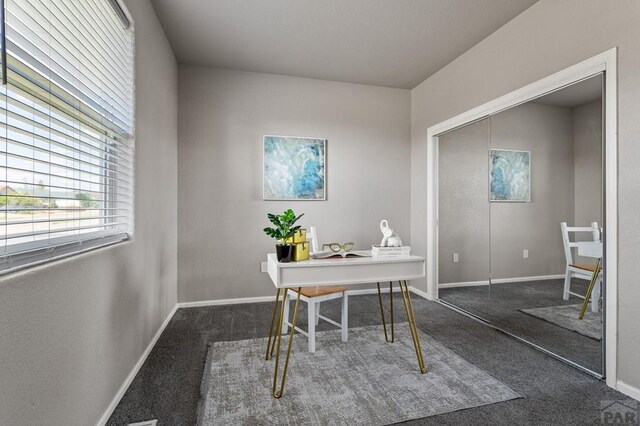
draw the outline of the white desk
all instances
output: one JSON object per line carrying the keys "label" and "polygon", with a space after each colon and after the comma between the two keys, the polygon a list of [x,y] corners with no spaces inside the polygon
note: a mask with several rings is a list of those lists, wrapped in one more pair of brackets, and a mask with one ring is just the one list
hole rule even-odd
{"label": "white desk", "polygon": [[275,254],[268,254],[268,273],[276,288],[291,288],[315,286],[326,286],[337,285],[346,286],[366,283],[396,281],[404,281],[422,278],[425,276],[425,258],[418,256],[412,256],[400,258],[384,259],[378,259],[371,257],[358,257],[318,259],[310,259],[305,261],[284,263],[278,262]]}
{"label": "white desk", "polygon": [[332,258],[326,259],[311,259],[306,261],[285,263],[278,262],[275,254],[268,254],[268,273],[277,290],[272,316],[267,345],[266,360],[270,360],[277,343],[274,378],[272,391],[275,398],[280,398],[283,394],[294,333],[300,296],[296,301],[280,388],[278,391],[278,369],[282,336],[281,330],[284,317],[286,294],[289,288],[299,291],[302,287],[339,285],[346,286],[377,282],[378,296],[386,342],[394,343],[393,299],[390,291],[391,320],[391,339],[388,338],[379,283],[389,281],[391,287],[394,280],[399,283],[408,320],[420,371],[422,373],[426,372],[407,280],[417,279],[425,276],[425,258],[419,256],[385,259],[368,257]]}

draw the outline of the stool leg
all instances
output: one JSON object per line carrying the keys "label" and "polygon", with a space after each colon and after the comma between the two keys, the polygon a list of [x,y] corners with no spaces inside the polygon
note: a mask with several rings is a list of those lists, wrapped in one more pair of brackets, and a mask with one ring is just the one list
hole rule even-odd
{"label": "stool leg", "polygon": [[342,339],[343,343],[348,341],[348,296],[346,292],[343,293],[342,308],[341,323]]}
{"label": "stool leg", "polygon": [[316,307],[315,324],[317,327],[319,323],[320,306],[320,302],[318,302]]}
{"label": "stool leg", "polygon": [[570,271],[567,266],[566,274],[565,272],[565,277],[563,293],[563,299],[565,300],[569,300],[570,294],[571,275],[571,271]]}
{"label": "stool leg", "polygon": [[309,353],[315,353],[315,334],[316,304],[311,297],[307,302],[308,308],[308,337]]}

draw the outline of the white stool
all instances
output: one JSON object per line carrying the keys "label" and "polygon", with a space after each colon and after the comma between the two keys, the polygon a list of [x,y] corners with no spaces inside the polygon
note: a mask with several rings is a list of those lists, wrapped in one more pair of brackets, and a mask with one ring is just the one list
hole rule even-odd
{"label": "white stool", "polygon": [[[338,286],[319,286],[302,288],[301,293],[300,300],[307,303],[308,307],[308,330],[305,331],[296,326],[295,330],[308,337],[309,352],[315,353],[315,329],[320,319],[330,323],[341,328],[342,334],[342,342],[348,341],[348,296],[346,292],[347,288]],[[339,323],[320,314],[320,302],[336,299],[342,297],[342,303],[341,322]],[[289,321],[289,303],[290,297],[297,297],[297,292],[292,290],[288,290],[285,302],[285,309],[282,330],[283,335],[287,333],[288,327],[292,325]]]}

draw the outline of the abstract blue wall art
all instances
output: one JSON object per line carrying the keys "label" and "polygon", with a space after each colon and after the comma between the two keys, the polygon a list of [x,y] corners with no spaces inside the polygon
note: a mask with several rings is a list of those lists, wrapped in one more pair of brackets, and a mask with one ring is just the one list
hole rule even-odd
{"label": "abstract blue wall art", "polygon": [[263,140],[264,159],[263,164],[263,200],[326,200],[325,165],[326,139],[276,136],[266,135]]}
{"label": "abstract blue wall art", "polygon": [[495,202],[530,202],[530,153],[526,151],[503,150],[493,149],[490,152],[490,201]]}

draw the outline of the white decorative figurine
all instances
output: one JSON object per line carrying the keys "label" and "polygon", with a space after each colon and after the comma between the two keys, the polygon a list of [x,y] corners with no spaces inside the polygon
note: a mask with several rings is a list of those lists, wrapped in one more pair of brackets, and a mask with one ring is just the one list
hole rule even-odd
{"label": "white decorative figurine", "polygon": [[382,240],[380,244],[381,247],[402,247],[402,241],[399,235],[395,233],[393,229],[389,227],[388,221],[385,219],[380,222],[380,229],[383,235]]}

